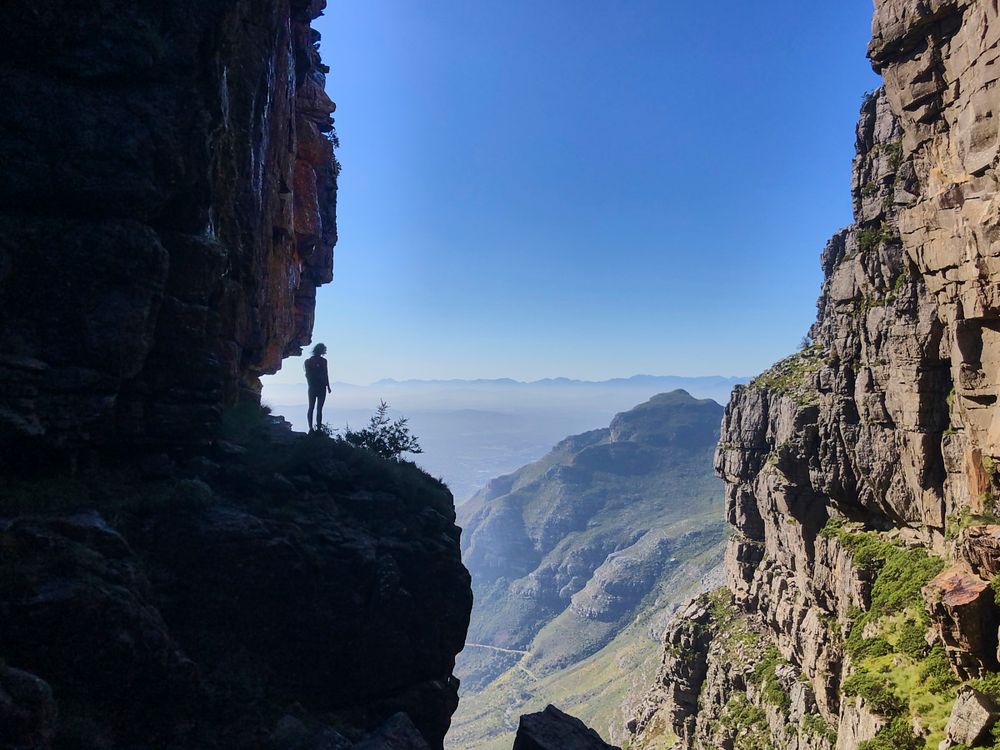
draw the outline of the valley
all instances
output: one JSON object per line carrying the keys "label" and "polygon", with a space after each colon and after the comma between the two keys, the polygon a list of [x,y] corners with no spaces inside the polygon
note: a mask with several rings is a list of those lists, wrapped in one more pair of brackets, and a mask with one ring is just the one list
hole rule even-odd
{"label": "valley", "polygon": [[655,673],[660,633],[683,600],[721,581],[719,570],[723,540],[721,484],[710,469],[722,407],[679,390],[657,396],[614,417],[608,427],[565,438],[541,459],[490,482],[459,510],[458,524],[463,527],[463,560],[472,573],[475,602],[466,648],[459,657],[456,672],[462,681],[461,700],[447,744],[455,748],[501,748],[509,745],[519,714],[540,709],[552,701],[599,730],[606,737],[623,737],[626,704]]}

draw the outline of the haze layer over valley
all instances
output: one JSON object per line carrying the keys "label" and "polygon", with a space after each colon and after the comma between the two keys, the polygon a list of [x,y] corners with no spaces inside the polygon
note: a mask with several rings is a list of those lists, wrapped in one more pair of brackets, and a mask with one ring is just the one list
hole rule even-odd
{"label": "haze layer over valley", "polygon": [[[332,428],[341,429],[347,424],[356,429],[366,423],[381,398],[390,403],[392,415],[407,417],[413,433],[419,437],[424,453],[410,457],[431,474],[444,479],[460,505],[494,477],[512,471],[542,456],[564,437],[605,426],[616,413],[630,409],[658,393],[680,388],[697,398],[709,398],[724,405],[734,385],[745,382],[748,378],[713,376],[696,377],[639,375],[597,382],[558,377],[528,383],[509,379],[453,380],[382,380],[370,385],[334,383],[324,411],[324,419]],[[306,429],[305,385],[287,382],[302,366],[295,360],[286,363],[279,378],[264,378],[263,400],[301,431]]]}

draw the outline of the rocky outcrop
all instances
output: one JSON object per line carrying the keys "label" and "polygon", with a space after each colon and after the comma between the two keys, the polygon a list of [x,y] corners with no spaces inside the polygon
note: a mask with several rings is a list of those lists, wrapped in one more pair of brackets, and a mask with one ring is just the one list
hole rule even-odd
{"label": "rocky outcrop", "polygon": [[0,377],[0,456],[13,467],[40,453],[51,463],[54,446],[66,446],[74,458],[82,448],[123,444],[195,442],[209,434],[224,406],[258,389],[257,375],[277,371],[283,358],[310,340],[316,287],[330,280],[336,232],[336,177],[331,101],[324,92],[324,73],[310,21],[325,7],[325,0],[134,3],[112,0],[86,5],[12,0],[0,9],[0,47],[4,72],[0,85],[0,164]]}
{"label": "rocky outcrop", "polygon": [[521,716],[513,750],[617,750],[603,741],[598,734],[579,720],[550,705],[541,712]]}
{"label": "rocky outcrop", "polygon": [[660,737],[666,732],[688,739],[692,737],[695,729],[695,717],[698,712],[698,701],[707,676],[707,654],[712,639],[710,601],[706,595],[692,601],[671,624],[664,635],[664,655],[656,687],[646,697],[635,718],[630,721],[628,728],[631,733],[640,725],[647,730],[647,741]]}
{"label": "rocky outcrop", "polygon": [[458,699],[453,659],[464,643],[471,605],[470,578],[461,563],[452,497],[444,486],[406,463],[387,461],[321,435],[299,436],[259,408],[259,375],[275,371],[311,338],[316,287],[331,280],[336,231],[337,143],[313,21],[326,0],[190,0],[33,3],[11,0],[0,11],[0,302],[0,719],[0,747],[75,750],[131,748],[285,750],[440,747]]}
{"label": "rocky outcrop", "polygon": [[[653,715],[666,716],[682,747],[740,747],[744,738],[759,732],[758,746],[854,749],[875,738],[878,747],[935,747],[946,739],[945,719],[956,699],[956,684],[995,674],[998,610],[989,581],[1000,569],[996,532],[1000,367],[998,284],[1000,280],[996,165],[1000,136],[995,66],[1000,27],[996,3],[958,0],[877,0],[870,55],[886,86],[865,99],[858,127],[852,191],[856,224],[836,234],[821,255],[825,277],[810,345],[735,392],[724,417],[716,467],[726,483],[728,521],[736,528],[727,553],[728,589],[748,631],[758,633],[782,663],[773,690],[757,691],[745,681],[744,669],[706,651],[706,674],[693,709],[689,673],[668,657],[651,701],[660,708],[636,719],[634,747],[648,747]],[[734,701],[742,733],[716,745],[732,722]]]}
{"label": "rocky outcrop", "polygon": [[[288,436],[235,444],[213,459],[198,458],[177,467],[173,477],[153,480],[128,470],[94,473],[73,483],[25,481],[5,486],[9,502],[36,510],[0,519],[0,652],[9,668],[0,672],[0,725],[37,740],[31,747],[109,748],[143,746],[186,748],[326,747],[315,738],[339,736],[340,748],[367,741],[374,747],[440,747],[458,700],[453,658],[463,645],[472,601],[468,575],[461,563],[452,500],[447,488],[410,465],[391,463],[319,436]],[[384,730],[382,739],[364,737],[399,712],[421,743],[400,744],[400,719]],[[45,506],[50,491],[60,511]]]}
{"label": "rocky outcrop", "polygon": [[953,742],[973,746],[988,739],[987,734],[996,722],[1000,715],[993,701],[972,688],[966,687],[960,689],[951,715],[946,728],[948,739]]}

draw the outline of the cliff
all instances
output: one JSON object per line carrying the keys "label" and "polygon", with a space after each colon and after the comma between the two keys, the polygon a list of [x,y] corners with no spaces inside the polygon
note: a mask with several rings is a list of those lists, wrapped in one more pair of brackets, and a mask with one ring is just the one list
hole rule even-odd
{"label": "cliff", "polygon": [[[249,414],[228,429],[211,454],[139,469],[126,465],[90,471],[71,478],[3,480],[0,519],[0,657],[0,748],[264,748],[284,750],[330,747],[346,750],[401,713],[419,740],[396,747],[440,747],[458,701],[453,659],[463,644],[472,602],[468,575],[461,563],[452,497],[445,486],[408,464],[390,462],[325,437],[296,435]],[[9,689],[5,680],[12,672],[24,689]]]}
{"label": "cliff", "polygon": [[463,750],[509,747],[519,712],[542,710],[549,701],[557,703],[614,741],[623,734],[622,703],[655,672],[659,637],[672,611],[687,597],[719,582],[724,532],[721,520],[722,484],[710,469],[723,408],[715,402],[679,390],[659,395],[615,416],[608,427],[565,438],[540,460],[495,479],[459,509],[464,561],[472,574],[476,602],[466,648],[455,669],[463,684],[462,699],[447,743]]}
{"label": "cliff", "polygon": [[0,316],[0,710],[0,749],[114,750],[118,748],[320,750],[440,747],[458,701],[453,659],[464,643],[472,601],[450,491],[411,464],[389,461],[322,435],[297,435],[259,406],[259,378],[311,340],[316,287],[331,280],[336,227],[336,141],[316,33],[309,26],[325,6],[324,0],[32,3],[15,0],[0,8]]}
{"label": "cliff", "polygon": [[990,728],[996,718],[997,627],[1000,615],[990,583],[1000,569],[997,460],[1000,455],[1000,324],[997,166],[999,95],[995,86],[1000,24],[996,3],[960,0],[877,0],[869,55],[886,86],[865,100],[858,128],[852,187],[856,224],[836,234],[821,255],[825,277],[810,346],[734,392],[723,421],[715,467],[726,483],[727,519],[735,530],[726,552],[727,588],[694,602],[668,632],[661,676],[633,724],[633,748],[676,742],[680,747],[885,748],[992,746]]}
{"label": "cliff", "polygon": [[0,113],[0,375],[0,455],[13,466],[39,453],[51,462],[55,446],[78,450],[123,443],[193,442],[207,434],[241,390],[258,391],[257,375],[276,371],[283,358],[310,341],[316,287],[331,280],[336,229],[336,165],[331,114],[336,107],[324,92],[325,73],[310,24],[326,0],[219,0],[147,4],[109,0],[83,5],[60,1],[44,5],[16,0],[0,9],[1,98],[6,102]]}

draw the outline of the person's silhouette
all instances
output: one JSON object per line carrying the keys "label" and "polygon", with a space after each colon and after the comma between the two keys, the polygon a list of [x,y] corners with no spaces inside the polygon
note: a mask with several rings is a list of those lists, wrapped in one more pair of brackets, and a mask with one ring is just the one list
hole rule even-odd
{"label": "person's silhouette", "polygon": [[322,425],[322,412],[327,393],[332,392],[330,387],[327,362],[323,357],[327,350],[325,344],[319,343],[312,350],[313,355],[305,361],[304,366],[308,387],[308,417],[309,431],[313,432],[313,425],[314,407],[316,415],[316,430]]}

